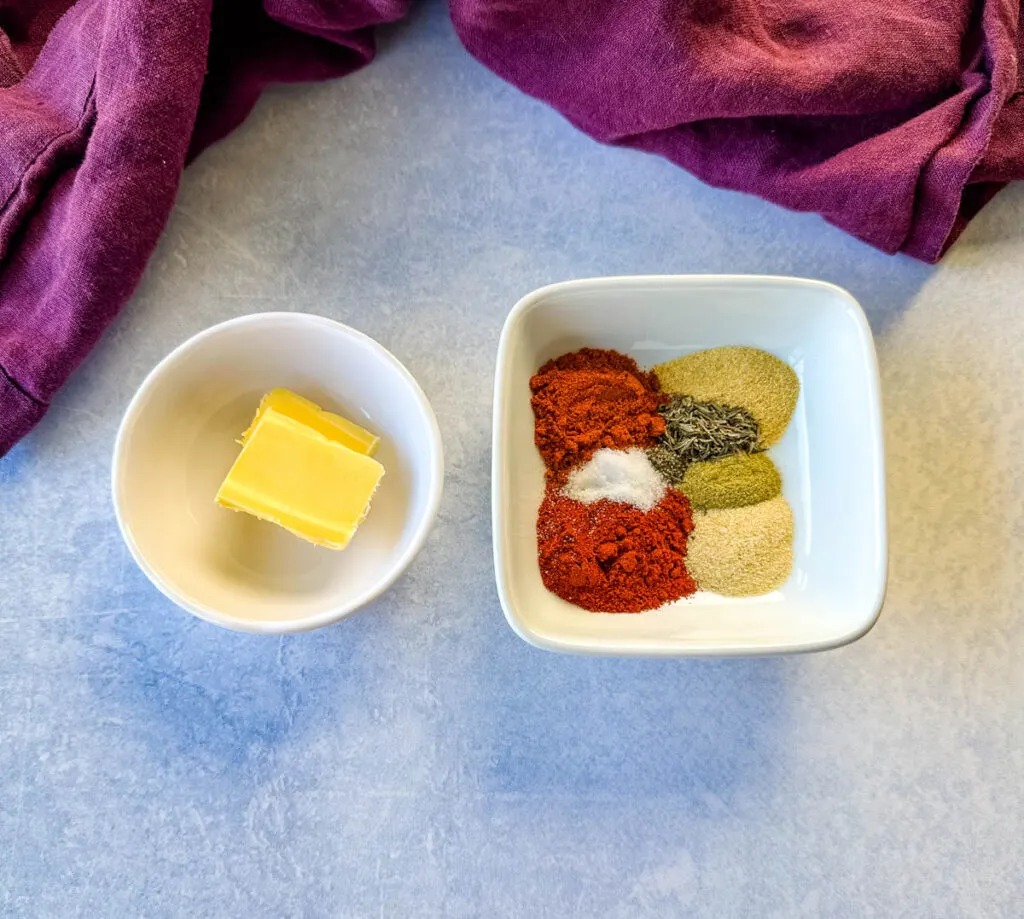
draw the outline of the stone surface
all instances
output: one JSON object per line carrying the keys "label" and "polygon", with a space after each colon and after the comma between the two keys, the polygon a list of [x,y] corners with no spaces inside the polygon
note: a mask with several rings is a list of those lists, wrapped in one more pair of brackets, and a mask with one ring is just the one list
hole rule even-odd
{"label": "stone surface", "polygon": [[[460,49],[440,5],[428,5],[385,35],[380,60],[341,83],[274,89],[240,130],[189,168],[175,214],[139,292],[35,432],[0,465],[0,915],[16,917],[422,917],[1018,916],[1023,896],[1024,679],[1021,368],[1024,357],[1024,187],[997,196],[938,269],[882,255],[807,216],[706,187],[658,159],[592,144],[559,117],[491,76]],[[540,284],[577,276],[644,272],[766,272],[823,278],[845,286],[865,305],[877,337],[886,406],[892,566],[888,603],[868,637],[839,652],[791,658],[717,661],[596,660],[552,655],[529,648],[506,627],[493,586],[489,515],[490,390],[500,323],[519,296]],[[118,535],[107,491],[112,439],[123,407],[151,365],[190,334],[228,317],[271,308],[313,310],[355,325],[394,350],[426,388],[447,442],[448,486],[436,530],[407,575],[374,606],[334,628],[280,640],[228,633],[196,621],[167,603],[133,565]]]}

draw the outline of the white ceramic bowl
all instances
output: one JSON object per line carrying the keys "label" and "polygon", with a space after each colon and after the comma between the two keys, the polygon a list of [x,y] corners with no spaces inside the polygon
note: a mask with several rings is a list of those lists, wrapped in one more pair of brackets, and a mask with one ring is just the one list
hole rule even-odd
{"label": "white ceramic bowl", "polygon": [[[498,594],[510,626],[526,641],[549,650],[595,654],[664,656],[772,653],[823,650],[864,636],[877,619],[884,597],[887,568],[883,443],[878,371],[871,332],[861,308],[851,295],[836,286],[811,280],[750,276],[651,276],[572,281],[539,289],[519,301],[506,320],[499,346],[494,399],[492,516]],[[703,348],[744,344],[766,349],[791,364],[801,380],[801,396],[784,438],[771,449],[795,517],[794,570],[782,588],[764,597],[736,599],[705,593],[641,614],[592,614],[563,601],[544,589],[539,572],[534,522],[543,494],[543,464],[534,444],[528,379],[546,360],[584,346],[615,349],[630,354],[646,367]]]}
{"label": "white ceramic bowl", "polygon": [[[117,520],[130,551],[150,580],[174,602],[199,617],[227,628],[264,633],[297,632],[333,623],[381,594],[404,570],[422,546],[439,506],[443,480],[442,442],[434,414],[419,385],[395,357],[364,334],[326,318],[300,313],[264,313],[237,318],[203,331],[174,350],[147,377],[127,408],[114,447],[112,486]],[[215,493],[240,450],[236,440],[249,424],[265,391],[285,386],[367,427],[382,438],[376,455],[386,470],[368,516],[347,548],[341,553],[313,546],[274,525],[215,505]]]}

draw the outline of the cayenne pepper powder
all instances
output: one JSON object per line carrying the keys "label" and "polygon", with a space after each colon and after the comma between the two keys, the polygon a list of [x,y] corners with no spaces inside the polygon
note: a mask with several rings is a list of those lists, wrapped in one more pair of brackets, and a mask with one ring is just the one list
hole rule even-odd
{"label": "cayenne pepper powder", "polygon": [[694,525],[689,501],[678,491],[670,488],[660,503],[647,513],[630,505],[602,500],[588,506],[561,495],[556,482],[550,482],[538,514],[537,530],[539,567],[545,588],[567,601],[590,611],[633,613],[652,609],[694,593],[698,587],[685,566],[687,539]]}
{"label": "cayenne pepper powder", "polygon": [[600,448],[650,447],[665,430],[665,420],[657,411],[666,400],[655,375],[641,370],[633,359],[616,351],[586,348],[547,362],[530,380],[531,402],[535,417],[535,442],[548,469],[548,475],[563,475],[572,467],[587,461]]}

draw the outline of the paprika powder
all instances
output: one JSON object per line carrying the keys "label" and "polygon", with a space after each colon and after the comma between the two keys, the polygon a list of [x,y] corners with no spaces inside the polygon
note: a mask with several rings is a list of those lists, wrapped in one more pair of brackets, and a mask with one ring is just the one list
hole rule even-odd
{"label": "paprika powder", "polygon": [[665,430],[665,419],[657,412],[664,400],[656,375],[641,370],[633,359],[616,351],[585,348],[545,363],[530,380],[531,402],[535,417],[535,441],[550,475],[557,476],[586,461],[600,448],[650,447]]}
{"label": "paprika powder", "polygon": [[550,481],[538,514],[537,531],[540,574],[546,588],[566,601],[593,612],[634,613],[656,608],[694,593],[698,587],[685,566],[687,540],[694,526],[689,500],[672,488],[652,510],[645,512],[631,505],[604,500],[587,505],[561,495],[556,483]]}

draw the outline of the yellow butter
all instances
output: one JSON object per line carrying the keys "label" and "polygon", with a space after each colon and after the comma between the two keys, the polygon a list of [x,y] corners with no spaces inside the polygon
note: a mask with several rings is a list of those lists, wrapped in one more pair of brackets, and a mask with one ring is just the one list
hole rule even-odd
{"label": "yellow butter", "polygon": [[317,431],[330,440],[335,441],[359,453],[372,456],[379,442],[378,437],[339,415],[325,411],[314,403],[286,389],[276,389],[264,395],[250,428],[243,434],[240,442],[244,445],[266,411],[272,409]]}
{"label": "yellow butter", "polygon": [[385,471],[379,462],[350,448],[271,406],[265,406],[246,435],[242,450],[217,493],[216,503],[233,510],[243,511],[282,526],[303,539],[333,549],[344,549],[368,512],[370,501]]}

